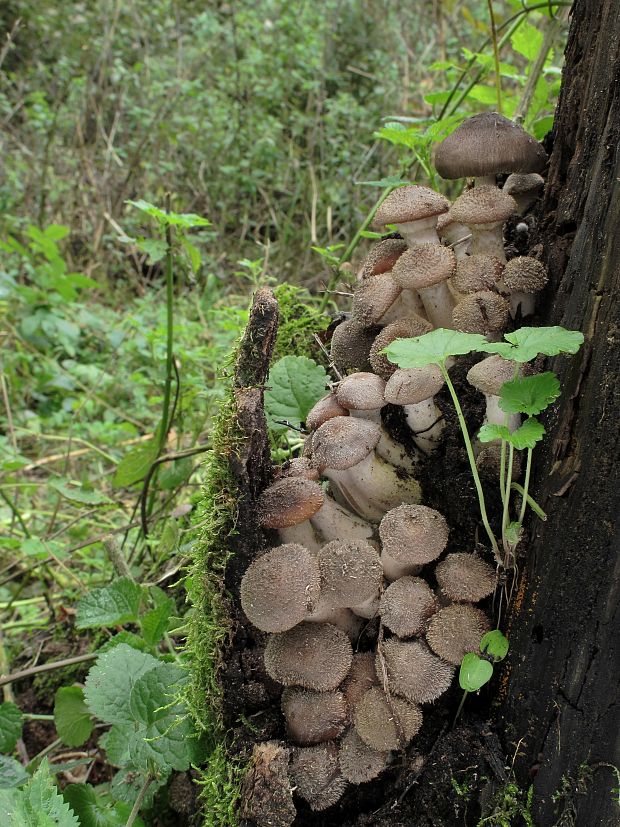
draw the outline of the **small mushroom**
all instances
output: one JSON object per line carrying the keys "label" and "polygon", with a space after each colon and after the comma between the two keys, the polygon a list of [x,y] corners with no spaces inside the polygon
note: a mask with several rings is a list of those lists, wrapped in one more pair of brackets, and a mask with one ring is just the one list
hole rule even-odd
{"label": "small mushroom", "polygon": [[350,641],[345,632],[331,624],[325,623],[309,623],[303,622],[282,633],[271,635],[267,644],[264,655],[265,668],[270,677],[286,686],[297,685],[318,691],[326,691],[335,690],[347,675],[352,663],[352,649]]}
{"label": "small mushroom", "polygon": [[388,381],[385,388],[385,401],[402,406],[415,443],[419,449],[429,455],[437,446],[443,432],[444,425],[441,413],[435,404],[434,397],[444,385],[444,379],[438,367],[434,365],[429,365],[423,368],[397,369]]}
{"label": "small mushroom", "polygon": [[448,199],[430,188],[414,185],[408,185],[394,189],[382,203],[376,212],[373,222],[374,228],[380,228],[388,224],[395,224],[398,231],[410,246],[422,244],[439,244],[439,239],[436,230],[438,216],[447,211],[450,206]]}
{"label": "small mushroom", "polygon": [[367,782],[377,777],[386,766],[388,762],[389,752],[376,750],[366,744],[359,736],[353,727],[347,730],[341,741],[340,750],[340,768],[343,776],[350,782],[354,784],[359,784]]}
{"label": "small mushroom", "polygon": [[414,245],[398,259],[392,271],[393,280],[402,288],[417,290],[423,302],[429,319],[436,327],[450,328],[452,324],[452,312],[455,302],[446,282],[455,274],[456,259],[452,250],[439,244]]}
{"label": "small mushroom", "polygon": [[442,596],[453,602],[462,602],[475,603],[490,595],[494,591],[496,584],[496,577],[494,569],[476,554],[458,552],[450,554],[436,566],[435,574]]}
{"label": "small mushroom", "polygon": [[348,319],[337,326],[332,334],[330,355],[335,366],[338,371],[346,374],[349,370],[362,371],[370,370],[369,352],[375,337],[379,331],[378,327],[366,327],[354,319]]}
{"label": "small mushroom", "polygon": [[388,698],[382,689],[374,687],[367,691],[356,707],[354,715],[354,724],[356,732],[367,745],[378,751],[389,751],[405,747],[421,729],[423,719],[422,712],[418,706],[395,696]]}
{"label": "small mushroom", "polygon": [[455,255],[457,262],[467,258],[471,240],[471,234],[469,230],[465,225],[455,221],[450,211],[439,216],[437,224],[437,233],[443,243],[447,246],[451,247]]}
{"label": "small mushroom", "polygon": [[338,691],[319,692],[299,687],[286,687],[282,695],[281,706],[287,726],[288,735],[293,742],[299,745],[306,746],[332,740],[338,737],[345,729],[347,718],[347,707],[343,693]]}
{"label": "small mushroom", "polygon": [[519,214],[524,215],[530,206],[532,206],[540,197],[544,188],[544,179],[538,173],[514,173],[509,175],[504,184],[503,190],[513,197],[517,204]]}
{"label": "small mushroom", "polygon": [[491,627],[491,623],[483,611],[469,604],[452,604],[442,609],[434,615],[429,622],[426,637],[428,643],[433,651],[446,662],[459,666],[465,654],[480,651],[479,646],[482,637]]}
{"label": "small mushroom", "polygon": [[364,280],[357,285],[354,290],[352,309],[352,316],[360,324],[367,328],[374,325],[380,325],[382,318],[390,309],[402,292],[402,288],[394,281],[391,271]]}
{"label": "small mushroom", "polygon": [[475,364],[467,373],[467,379],[470,384],[485,395],[486,401],[485,423],[501,425],[506,424],[511,432],[521,425],[521,418],[519,414],[507,414],[499,407],[501,387],[504,383],[513,379],[518,366],[515,362],[503,358],[497,355],[492,355]]}
{"label": "small mushroom", "polygon": [[470,229],[472,237],[470,250],[471,254],[482,254],[494,256],[505,263],[506,259],[504,248],[502,228],[505,222],[517,209],[516,203],[512,197],[503,191],[491,186],[478,186],[472,189],[464,191],[452,205],[451,210],[454,219],[465,225]]}
{"label": "small mushroom", "polygon": [[535,294],[544,288],[548,281],[548,272],[544,265],[535,258],[527,256],[513,258],[507,264],[502,277],[502,285],[510,294],[510,315],[514,319],[520,311],[521,317],[533,315],[535,311]]}
{"label": "small mushroom", "polygon": [[428,620],[438,609],[437,599],[428,585],[423,579],[416,577],[404,576],[391,583],[382,595],[379,609],[382,622],[386,627],[400,638],[414,637],[423,633]]}
{"label": "small mushroom", "polygon": [[400,239],[394,238],[388,238],[381,241],[372,247],[370,251],[363,261],[358,270],[357,277],[361,280],[390,271],[397,260],[407,248],[406,242]]}
{"label": "small mushroom", "polygon": [[351,718],[351,712],[367,691],[373,686],[378,685],[377,675],[375,669],[375,652],[365,652],[363,653],[355,653],[350,671],[343,683],[341,688],[344,694]]}
{"label": "small mushroom", "polygon": [[313,811],[322,811],[336,804],[346,789],[347,783],[340,772],[338,757],[339,752],[338,747],[334,742],[323,744],[293,749],[289,773],[292,783],[301,797],[308,802]]}
{"label": "small mushroom", "polygon": [[377,655],[377,671],[382,672],[381,660],[384,664],[390,690],[417,705],[434,701],[450,688],[454,674],[454,667],[434,654],[422,640],[402,641],[397,638],[392,638],[383,642]]}
{"label": "small mushroom", "polygon": [[430,332],[433,328],[429,321],[415,315],[405,317],[388,324],[376,337],[370,351],[370,361],[373,371],[387,381],[397,369],[396,365],[390,361],[382,351],[392,342],[400,338],[413,338]]}
{"label": "small mushroom", "polygon": [[421,505],[402,505],[388,512],[383,518],[379,527],[379,533],[382,543],[381,560],[386,578],[392,581],[409,574],[417,574],[421,566],[437,558],[442,553],[448,542],[449,528],[444,518],[437,510]]}
{"label": "small mushroom", "polygon": [[496,341],[506,329],[510,315],[508,302],[499,294],[489,290],[483,290],[466,295],[455,307],[453,311],[453,328],[461,332],[485,334],[490,340]]}
{"label": "small mushroom", "polygon": [[478,254],[473,254],[457,262],[456,272],[452,280],[453,285],[459,293],[467,295],[475,292],[496,290],[496,286],[504,270],[504,263],[494,256],[490,256]]}
{"label": "small mushroom", "polygon": [[339,404],[335,391],[321,398],[311,409],[306,416],[306,426],[310,431],[314,431],[329,419],[335,416],[344,416],[348,415],[348,410]]}
{"label": "small mushroom", "polygon": [[378,552],[366,543],[336,541],[324,545],[318,555],[321,594],[317,607],[319,611],[321,607],[363,609],[365,605],[369,606],[377,599],[383,583],[383,572]]}

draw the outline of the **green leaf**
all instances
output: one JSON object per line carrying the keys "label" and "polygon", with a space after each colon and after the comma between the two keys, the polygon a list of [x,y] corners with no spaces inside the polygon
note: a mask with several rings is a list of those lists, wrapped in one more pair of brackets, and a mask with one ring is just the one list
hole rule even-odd
{"label": "green leaf", "polygon": [[135,448],[125,455],[118,465],[112,481],[113,487],[127,487],[144,478],[148,472],[152,464],[157,457],[158,444],[154,439],[145,444]]}
{"label": "green leaf", "polygon": [[534,61],[541,49],[543,42],[543,33],[526,21],[519,26],[519,27],[510,39],[513,49],[525,57],[530,62]]}
{"label": "green leaf", "polygon": [[168,247],[167,242],[161,239],[145,238],[141,237],[136,242],[136,244],[139,249],[147,254],[149,264],[154,264],[162,260],[166,254]]}
{"label": "green leaf", "polygon": [[[123,769],[116,773],[112,780],[110,787],[110,793],[114,798],[132,806],[140,793],[144,784],[146,777],[146,770],[143,771],[138,768],[131,767]],[[160,788],[166,783],[169,773],[162,773],[150,784],[142,803],[142,809],[149,809],[153,803],[155,795]]]}
{"label": "green leaf", "polygon": [[163,490],[171,490],[178,487],[187,481],[194,467],[193,460],[189,457],[185,457],[174,461],[165,463],[158,476],[158,485]]}
{"label": "green leaf", "polygon": [[50,775],[46,758],[33,776],[21,790],[9,789],[0,790],[0,812],[4,818],[4,823],[13,827],[80,827],[80,822],[71,810],[69,805],[58,791]]}
{"label": "green leaf", "polygon": [[[9,756],[4,755],[0,755],[0,790],[8,789],[20,786],[31,778],[30,777],[20,762]],[[2,812],[0,803],[0,813]]]}
{"label": "green leaf", "polygon": [[532,128],[533,133],[537,140],[541,141],[553,127],[554,117],[552,114],[541,118],[535,121]]}
{"label": "green leaf", "polygon": [[485,104],[497,104],[497,92],[494,87],[486,86],[480,84],[476,84],[468,91],[468,97]]}
{"label": "green leaf", "polygon": [[124,202],[138,209],[153,218],[162,226],[177,226],[186,229],[199,226],[203,227],[210,226],[211,222],[204,218],[195,214],[187,214],[171,212],[167,212],[142,199],[136,201],[128,200]]}
{"label": "green leaf", "polygon": [[[397,175],[393,175],[384,177],[378,180],[364,181],[356,181],[354,185],[361,186],[369,186],[382,188],[395,187],[408,184],[409,180],[403,179]],[[378,236],[381,237],[381,233],[373,233],[374,237]]]}
{"label": "green leaf", "polygon": [[508,523],[505,530],[505,535],[506,539],[512,547],[516,547],[520,539],[521,533],[521,526],[517,521],[513,521]]}
{"label": "green leaf", "polygon": [[276,432],[283,432],[287,430],[287,425],[278,424],[277,420],[285,420],[295,427],[300,427],[310,410],[319,399],[325,395],[328,377],[324,368],[309,358],[302,356],[284,356],[271,367],[268,380],[268,389],[265,393],[265,412],[269,427]]}
{"label": "green leaf", "polygon": [[120,644],[111,650],[99,656],[96,664],[91,668],[85,683],[84,696],[91,713],[107,723],[116,724],[134,724],[134,718],[130,708],[129,698],[134,685],[141,676],[161,665],[160,661],[148,654],[139,652],[126,644]]}
{"label": "green leaf", "polygon": [[508,441],[510,438],[510,430],[505,426],[492,423],[485,423],[480,429],[477,435],[480,442],[485,443],[501,440]]}
{"label": "green leaf", "polygon": [[[123,802],[105,801],[102,796],[98,796],[93,787],[87,784],[69,784],[63,791],[63,796],[79,819],[82,827],[125,827],[131,811],[131,806]],[[133,824],[139,827],[145,827],[142,819],[137,817]]]}
{"label": "green leaf", "polygon": [[502,632],[496,629],[485,634],[480,641],[480,651],[492,657],[495,663],[504,659],[509,649],[509,642]]}
{"label": "green leaf", "polygon": [[198,273],[201,263],[201,256],[200,252],[196,246],[189,242],[187,238],[183,237],[181,240],[182,246],[189,260],[191,269],[194,274]]}
{"label": "green leaf", "polygon": [[538,414],[547,408],[561,393],[559,380],[555,373],[548,371],[536,375],[523,377],[505,382],[500,389],[500,397],[499,406],[505,413],[522,413],[530,415]]}
{"label": "green leaf", "polygon": [[471,692],[477,691],[491,679],[493,672],[493,668],[492,664],[473,653],[469,653],[464,656],[460,667],[459,676],[459,684],[464,691]]}
{"label": "green leaf", "polygon": [[77,607],[76,628],[83,629],[104,626],[114,626],[137,621],[142,591],[140,586],[127,577],[123,577],[106,587],[94,589],[81,599]]}
{"label": "green leaf", "polygon": [[471,334],[440,328],[421,336],[407,339],[398,339],[393,342],[383,351],[387,356],[389,360],[404,369],[413,368],[421,368],[431,364],[442,364],[448,357],[467,354],[489,343],[482,334]]}
{"label": "green leaf", "polygon": [[489,353],[496,353],[507,359],[522,363],[530,361],[539,355],[554,356],[562,353],[575,354],[583,343],[584,337],[580,331],[571,331],[559,326],[531,328],[523,328],[505,335],[506,342],[488,343],[481,344],[478,350]]}
{"label": "green leaf", "polygon": [[160,642],[168,628],[169,619],[175,607],[174,599],[170,598],[166,598],[165,602],[161,603],[153,609],[143,614],[140,621],[144,638],[147,643],[151,646],[155,646]]}
{"label": "green leaf", "polygon": [[140,651],[147,651],[149,648],[143,638],[133,633],[126,630],[122,630],[107,641],[97,650],[98,654],[102,654],[112,649],[122,643],[124,643]]}
{"label": "green leaf", "polygon": [[86,489],[81,486],[77,487],[73,486],[67,481],[58,479],[49,481],[48,485],[66,499],[75,504],[80,505],[98,506],[115,504],[111,499],[101,492]]}
{"label": "green leaf", "polygon": [[545,428],[539,421],[533,418],[528,418],[521,426],[511,433],[508,440],[517,450],[523,450],[527,448],[533,449],[537,443],[542,439],[545,433]]}
{"label": "green leaf", "polygon": [[23,724],[22,714],[20,710],[14,703],[9,702],[0,703],[0,752],[7,753],[11,753],[14,749],[18,739],[21,737]]}
{"label": "green leaf", "polygon": [[114,725],[105,733],[100,737],[98,743],[106,752],[106,757],[109,763],[118,767],[123,767],[127,765],[130,760],[128,735],[125,726],[119,725]]}
{"label": "green leaf", "polygon": [[92,733],[93,727],[89,710],[85,703],[83,690],[76,686],[66,686],[58,689],[55,696],[54,719],[58,735],[64,744],[71,747],[77,747],[86,742]]}

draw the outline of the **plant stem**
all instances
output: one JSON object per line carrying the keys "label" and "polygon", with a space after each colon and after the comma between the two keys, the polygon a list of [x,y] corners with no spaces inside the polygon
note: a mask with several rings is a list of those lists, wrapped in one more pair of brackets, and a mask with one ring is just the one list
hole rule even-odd
{"label": "plant stem", "polygon": [[527,494],[529,486],[533,450],[528,447],[527,452],[526,468],[524,482],[524,489],[522,497],[522,501],[518,521],[520,527],[522,525],[524,518],[528,500]]}
{"label": "plant stem", "polygon": [[527,503],[537,516],[543,521],[547,521],[547,514],[535,500],[528,494],[527,494],[522,486],[516,482],[512,482],[511,487],[527,500]]}
{"label": "plant stem", "polygon": [[[166,239],[166,298],[167,320],[166,363],[166,371],[162,415],[159,438],[158,455],[163,451],[170,425],[169,418],[169,412],[173,374],[173,263],[172,230],[171,224],[167,224],[165,233]],[[169,192],[166,196],[165,212],[170,213],[171,198]]]}
{"label": "plant stem", "polygon": [[[502,540],[504,549],[507,555],[511,552],[511,547],[506,538],[506,529],[508,524],[509,516],[510,484],[512,477],[514,454],[514,446],[510,443],[509,448],[508,464],[507,473],[507,483],[503,505],[502,522]],[[503,566],[507,567],[505,562]]]}
{"label": "plant stem", "polygon": [[467,690],[464,690],[463,695],[460,702],[454,718],[452,727],[455,727],[459,717],[464,705],[466,698],[469,693]]}
{"label": "plant stem", "polygon": [[501,80],[499,58],[498,43],[496,26],[492,0],[487,0],[488,9],[489,11],[491,31],[491,36],[493,47],[494,62],[495,70],[495,82],[496,88],[498,113],[502,115],[502,103]]}
{"label": "plant stem", "polygon": [[154,776],[150,773],[148,773],[137,797],[126,823],[125,827],[132,827],[138,815],[144,799],[150,785],[154,779]]}
{"label": "plant stem", "polygon": [[22,713],[22,717],[26,720],[39,721],[54,721],[54,715],[44,714]]}
{"label": "plant stem", "polygon": [[99,655],[95,653],[80,655],[44,664],[40,666],[33,667],[10,674],[0,676],[0,686],[2,686],[27,677],[80,663],[91,661],[96,659]]}
{"label": "plant stem", "polygon": [[26,537],[28,538],[32,537],[17,507],[4,492],[0,487],[0,496],[6,503],[13,514],[19,523]]}

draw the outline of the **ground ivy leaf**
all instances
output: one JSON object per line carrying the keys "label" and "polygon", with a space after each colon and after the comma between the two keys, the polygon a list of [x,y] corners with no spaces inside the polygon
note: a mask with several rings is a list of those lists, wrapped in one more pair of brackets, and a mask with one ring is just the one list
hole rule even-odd
{"label": "ground ivy leaf", "polygon": [[80,827],[80,821],[72,811],[69,805],[59,793],[50,776],[48,763],[46,758],[39,768],[21,790],[0,790],[0,812],[4,818],[6,823],[14,827]]}
{"label": "ground ivy leaf", "polygon": [[92,590],[80,600],[77,608],[76,621],[76,628],[82,629],[105,626],[114,626],[137,621],[142,591],[141,587],[128,577],[121,577],[109,586]]}
{"label": "ground ivy leaf", "polygon": [[530,415],[535,415],[540,413],[548,407],[561,394],[559,380],[555,373],[548,371],[539,374],[518,378],[504,383],[501,388],[499,405],[501,409],[507,413],[524,413]]}
{"label": "ground ivy leaf", "polygon": [[462,355],[478,350],[480,346],[487,343],[486,338],[480,334],[472,334],[439,328],[428,333],[418,337],[406,339],[398,339],[393,342],[383,351],[391,362],[396,364],[403,369],[424,367],[430,364],[439,364],[451,356]]}
{"label": "ground ivy leaf", "polygon": [[524,328],[504,335],[506,341],[494,343],[486,342],[477,349],[485,352],[498,354],[507,359],[522,363],[533,360],[537,355],[553,356],[563,353],[573,354],[578,351],[584,340],[583,334],[579,331],[571,331],[559,326],[550,326],[552,327]]}
{"label": "ground ivy leaf", "polygon": [[143,635],[146,642],[151,646],[156,646],[161,640],[164,634],[168,629],[168,623],[170,616],[175,608],[175,604],[173,598],[167,598],[166,601],[161,603],[151,610],[143,614],[140,620]]}
{"label": "ground ivy leaf", "polygon": [[265,394],[265,412],[270,430],[283,432],[287,430],[286,425],[279,424],[278,420],[285,420],[299,428],[310,410],[319,399],[325,395],[328,379],[325,369],[311,359],[301,356],[284,356],[271,367],[267,383],[269,387]]}
{"label": "ground ivy leaf", "polygon": [[485,684],[489,681],[493,673],[493,668],[492,664],[473,653],[469,653],[464,656],[460,667],[459,678],[459,684],[464,691],[471,692],[478,691]]}
{"label": "ground ivy leaf", "polygon": [[492,423],[487,423],[481,427],[477,435],[480,442],[485,443],[500,440],[509,440],[511,435],[508,427]]}
{"label": "ground ivy leaf", "polygon": [[77,487],[70,484],[67,480],[52,480],[47,484],[56,491],[63,497],[73,503],[78,505],[99,506],[115,504],[111,499],[101,492],[85,489],[81,486]]}
{"label": "ground ivy leaf", "polygon": [[504,659],[509,649],[509,641],[500,630],[497,629],[484,634],[480,642],[480,651],[487,654],[492,657],[496,663]]}
{"label": "ground ivy leaf", "polygon": [[[79,819],[82,827],[125,827],[131,810],[130,806],[123,802],[106,801],[96,793],[92,786],[85,784],[69,784],[63,791],[63,796]],[[133,824],[139,827],[145,827],[142,819],[137,817]]]}
{"label": "ground ivy leaf", "polygon": [[23,724],[22,714],[20,710],[14,703],[9,702],[5,702],[0,705],[0,752],[9,753],[13,751],[18,740],[21,736]]}
{"label": "ground ivy leaf", "polygon": [[150,670],[160,667],[162,663],[149,654],[140,652],[125,644],[119,644],[111,650],[99,656],[96,664],[91,668],[85,683],[84,696],[91,713],[106,722],[114,724],[130,724],[135,721],[130,708],[130,695],[134,685],[139,678]]}
{"label": "ground ivy leaf", "polygon": [[537,443],[542,439],[545,433],[545,428],[539,421],[533,418],[528,418],[521,426],[511,433],[508,440],[516,449],[521,450],[528,448],[533,449]]}
{"label": "ground ivy leaf", "polygon": [[[0,755],[0,790],[4,790],[20,786],[31,778],[25,770],[21,763],[9,756],[4,755]],[[1,804],[0,798],[0,813],[2,813]]]}
{"label": "ground ivy leaf", "polygon": [[62,742],[66,745],[72,747],[80,746],[90,737],[93,727],[89,710],[85,703],[83,690],[76,686],[66,686],[58,689],[55,696],[54,719],[58,735]]}

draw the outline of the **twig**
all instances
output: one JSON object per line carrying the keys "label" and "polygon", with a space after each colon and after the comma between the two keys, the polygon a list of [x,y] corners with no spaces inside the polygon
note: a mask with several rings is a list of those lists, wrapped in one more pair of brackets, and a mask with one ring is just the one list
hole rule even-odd
{"label": "twig", "polygon": [[108,537],[102,541],[105,549],[115,570],[119,576],[129,578],[130,580],[134,580],[120,547],[116,539],[112,537]]}
{"label": "twig", "polygon": [[97,659],[98,653],[90,653],[88,654],[75,656],[57,661],[47,663],[40,666],[33,667],[6,675],[0,675],[0,687],[28,677],[42,673],[52,671],[79,663],[91,661]]}
{"label": "twig", "polygon": [[150,773],[148,773],[137,797],[127,821],[125,827],[132,827],[138,815],[147,792],[150,785],[154,779],[154,776]]}

